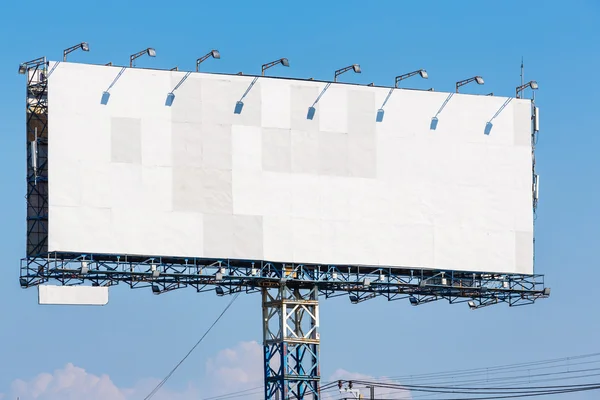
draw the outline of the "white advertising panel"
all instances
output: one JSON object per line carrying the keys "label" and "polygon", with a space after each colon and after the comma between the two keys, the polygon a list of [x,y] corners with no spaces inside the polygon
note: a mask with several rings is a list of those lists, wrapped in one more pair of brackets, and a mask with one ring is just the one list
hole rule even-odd
{"label": "white advertising panel", "polygon": [[342,265],[366,265],[509,273],[533,273],[532,159],[531,154],[531,102],[519,99],[396,89],[290,79],[150,70],[52,62],[49,77],[49,251],[160,256],[220,258]]}
{"label": "white advertising panel", "polygon": [[106,305],[108,301],[109,288],[98,286],[67,286],[45,285],[38,285],[38,302],[42,305]]}

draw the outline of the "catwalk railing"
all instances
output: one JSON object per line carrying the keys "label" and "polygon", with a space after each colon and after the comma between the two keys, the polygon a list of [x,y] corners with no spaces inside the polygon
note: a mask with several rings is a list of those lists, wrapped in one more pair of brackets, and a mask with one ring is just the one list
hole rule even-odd
{"label": "catwalk railing", "polygon": [[409,268],[391,268],[368,266],[295,264],[270,262],[258,260],[234,260],[145,257],[92,254],[51,253],[41,257],[24,258],[21,263],[21,286],[28,287],[52,280],[64,285],[82,284],[86,281],[96,286],[111,286],[121,283],[134,288],[147,287],[157,294],[186,287],[194,288],[198,292],[215,291],[219,294],[229,294],[242,291],[257,292],[264,288],[279,287],[282,283],[290,287],[316,287],[325,298],[348,295],[353,304],[380,296],[393,300],[408,299],[413,306],[445,298],[451,303],[468,302],[472,309],[498,303],[507,303],[511,306],[530,304],[539,298],[549,296],[549,289],[545,288],[543,275],[510,274],[452,271]]}

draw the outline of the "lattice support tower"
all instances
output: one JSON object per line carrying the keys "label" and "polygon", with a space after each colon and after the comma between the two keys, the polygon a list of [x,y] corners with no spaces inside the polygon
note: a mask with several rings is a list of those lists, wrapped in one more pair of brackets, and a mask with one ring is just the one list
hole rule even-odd
{"label": "lattice support tower", "polygon": [[318,299],[319,291],[316,285],[306,288],[290,287],[283,283],[277,289],[262,289],[263,325],[264,364],[265,372],[265,399],[303,399],[308,398],[319,399],[319,382],[320,378],[319,363],[319,303]]}

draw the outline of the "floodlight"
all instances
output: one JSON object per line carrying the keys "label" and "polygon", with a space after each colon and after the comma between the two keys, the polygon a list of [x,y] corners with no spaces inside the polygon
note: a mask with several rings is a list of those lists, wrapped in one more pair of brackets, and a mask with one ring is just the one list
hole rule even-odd
{"label": "floodlight", "polygon": [[196,60],[196,72],[198,72],[200,63],[211,57],[216,59],[220,59],[220,54],[218,50],[214,49],[205,55],[201,57]]}
{"label": "floodlight", "polygon": [[215,289],[215,291],[218,296],[222,296],[224,295],[224,291],[222,287],[220,286],[216,286]]}
{"label": "floodlight", "polygon": [[63,51],[63,61],[67,61],[67,55],[72,52],[78,49],[80,49],[86,52],[90,51],[89,50],[89,46],[87,42],[83,42],[68,48]]}
{"label": "floodlight", "polygon": [[543,295],[546,296],[550,296],[551,290],[550,288],[544,288],[543,291]]}
{"label": "floodlight", "polygon": [[334,82],[337,82],[337,77],[342,74],[350,70],[352,70],[356,73],[361,73],[361,69],[359,64],[355,64],[351,65],[335,71],[334,80]]}
{"label": "floodlight", "polygon": [[525,90],[525,89],[529,87],[533,90],[537,90],[539,87],[537,82],[535,81],[531,81],[527,83],[516,88],[516,98],[521,98],[521,92]]}
{"label": "floodlight", "polygon": [[217,272],[215,276],[215,280],[217,281],[221,281],[223,278],[223,274],[221,272]]}
{"label": "floodlight", "polygon": [[471,82],[475,82],[480,85],[484,84],[484,79],[480,76],[476,76],[471,78],[460,81],[456,83],[456,93],[460,92],[459,91],[459,87],[463,86]]}
{"label": "floodlight", "polygon": [[38,68],[43,65],[46,64],[46,59],[45,57],[41,57],[36,59],[25,62],[20,64],[18,70],[19,74],[26,74],[28,69],[31,68]]}
{"label": "floodlight", "polygon": [[276,65],[280,64],[286,67],[289,67],[289,62],[287,58],[282,58],[277,60],[276,60],[266,64],[262,65],[262,76],[266,75],[265,74],[265,70],[270,68]]}
{"label": "floodlight", "polygon": [[335,280],[338,278],[338,274],[335,270],[334,272],[332,272],[331,277],[334,281]]}
{"label": "floodlight", "polygon": [[473,301],[469,301],[468,304],[469,308],[472,310],[476,309],[477,307],[476,303]]}
{"label": "floodlight", "polygon": [[155,57],[156,55],[155,49],[153,48],[148,48],[144,50],[134,54],[130,56],[130,67],[133,67],[133,64],[134,60],[146,54],[151,57]]}
{"label": "floodlight", "polygon": [[157,285],[152,285],[151,288],[153,293],[156,294],[160,294],[161,291],[159,286]]}
{"label": "floodlight", "polygon": [[359,300],[358,297],[359,296],[354,295],[350,295],[349,298],[352,304],[357,304]]}
{"label": "floodlight", "polygon": [[412,296],[410,296],[409,299],[411,305],[416,306],[418,305],[418,301],[416,297]]}
{"label": "floodlight", "polygon": [[89,271],[89,269],[87,261],[82,261],[81,264],[81,268],[80,270],[81,274],[87,274]]}
{"label": "floodlight", "polygon": [[424,79],[428,79],[428,75],[426,71],[427,70],[421,69],[415,71],[398,76],[395,79],[395,85],[396,89],[398,87],[398,83],[402,80],[409,78],[418,74]]}

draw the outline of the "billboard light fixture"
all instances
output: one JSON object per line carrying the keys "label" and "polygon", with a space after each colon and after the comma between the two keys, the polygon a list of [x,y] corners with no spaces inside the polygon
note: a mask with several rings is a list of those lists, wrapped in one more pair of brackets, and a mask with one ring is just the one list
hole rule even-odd
{"label": "billboard light fixture", "polygon": [[81,274],[87,274],[89,271],[89,267],[87,261],[82,261],[81,264],[81,268],[80,270]]}
{"label": "billboard light fixture", "polygon": [[533,81],[533,80],[529,82],[516,88],[516,98],[521,98],[522,93],[525,89],[529,87],[533,90],[537,90],[539,87],[537,81]]}
{"label": "billboard light fixture", "polygon": [[342,74],[351,70],[352,70],[356,73],[361,73],[361,68],[359,64],[355,64],[348,66],[335,71],[334,78],[334,82],[337,82],[337,77]]}
{"label": "billboard light fixture", "polygon": [[34,59],[20,64],[18,70],[19,74],[26,74],[29,68],[38,67],[42,65],[46,64],[46,58],[44,57],[39,57],[41,58]]}
{"label": "billboard light fixture", "polygon": [[398,87],[399,82],[403,80],[411,77],[416,75],[420,75],[423,79],[428,79],[428,74],[426,70],[424,69],[418,69],[420,70],[413,71],[396,77],[395,80],[395,88],[399,88]]}
{"label": "billboard light fixture", "polygon": [[89,52],[89,46],[87,42],[82,42],[76,45],[75,45],[68,48],[63,51],[63,62],[67,61],[67,55],[76,50],[81,49],[82,51]]}
{"label": "billboard light fixture", "polygon": [[282,58],[262,65],[262,70],[260,75],[265,76],[265,71],[270,68],[276,65],[280,64],[285,67],[289,67],[289,60],[286,58]]}
{"label": "billboard light fixture", "polygon": [[208,53],[201,57],[196,60],[196,72],[199,72],[199,68],[200,64],[209,58],[220,59],[220,54],[218,50],[214,49]]}
{"label": "billboard light fixture", "polygon": [[456,93],[458,93],[460,87],[472,82],[476,82],[479,86],[484,84],[484,79],[480,76],[476,76],[460,81],[456,82]]}
{"label": "billboard light fixture", "polygon": [[141,51],[130,56],[130,67],[133,67],[133,62],[138,58],[146,54],[150,57],[154,57],[156,56],[156,52],[154,48],[148,48],[146,49]]}

